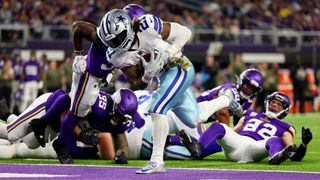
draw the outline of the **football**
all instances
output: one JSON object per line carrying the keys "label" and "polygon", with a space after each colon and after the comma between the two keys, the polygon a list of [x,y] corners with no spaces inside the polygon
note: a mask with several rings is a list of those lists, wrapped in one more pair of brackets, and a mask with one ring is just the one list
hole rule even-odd
{"label": "football", "polygon": [[145,59],[146,62],[150,62],[151,54],[149,53],[147,53],[141,56]]}
{"label": "football", "polygon": [[143,61],[138,61],[140,62],[136,65],[137,74],[140,78],[141,77],[144,75],[144,68],[142,62]]}

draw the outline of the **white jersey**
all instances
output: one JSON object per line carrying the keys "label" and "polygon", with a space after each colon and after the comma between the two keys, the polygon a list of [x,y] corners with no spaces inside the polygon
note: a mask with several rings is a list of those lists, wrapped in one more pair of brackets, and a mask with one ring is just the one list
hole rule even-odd
{"label": "white jersey", "polygon": [[156,53],[161,53],[165,51],[169,47],[169,43],[163,40],[161,35],[162,31],[163,23],[161,19],[151,14],[147,14],[139,17],[140,21],[140,27],[137,33],[138,39],[137,46],[136,50],[132,51],[128,51],[121,54],[116,52],[111,48],[109,47],[106,53],[106,57],[109,62],[113,64],[117,68],[122,69],[122,68],[138,64],[138,63],[142,54],[155,52]]}

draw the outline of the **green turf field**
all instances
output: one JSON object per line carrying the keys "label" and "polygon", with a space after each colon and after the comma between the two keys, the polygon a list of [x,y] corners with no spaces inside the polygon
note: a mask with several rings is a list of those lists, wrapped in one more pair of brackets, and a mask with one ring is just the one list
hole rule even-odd
{"label": "green turf field", "polygon": [[[308,147],[307,153],[305,157],[301,162],[297,162],[287,161],[277,166],[268,165],[267,159],[261,162],[257,163],[239,164],[240,163],[230,162],[226,161],[222,153],[213,154],[205,159],[196,161],[194,160],[188,160],[182,161],[172,160],[166,161],[167,167],[195,168],[204,168],[227,169],[237,169],[274,170],[297,171],[307,171],[320,172],[320,138],[319,140],[320,132],[320,113],[311,113],[313,114],[299,115],[289,115],[286,119],[286,121],[292,124],[296,127],[297,135],[295,141],[298,146],[301,141],[301,126],[309,127],[313,134],[313,139],[310,143]],[[59,164],[58,160],[45,160],[23,159],[14,159],[10,160],[0,160],[0,163],[28,163]],[[75,164],[92,165],[116,165],[113,161],[91,160],[75,160]],[[139,160],[131,160],[127,166],[141,166],[147,163],[147,161]]]}

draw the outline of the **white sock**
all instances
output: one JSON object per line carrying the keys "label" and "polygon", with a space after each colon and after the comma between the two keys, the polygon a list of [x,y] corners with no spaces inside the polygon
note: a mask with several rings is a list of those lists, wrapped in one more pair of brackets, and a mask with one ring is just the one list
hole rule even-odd
{"label": "white sock", "polygon": [[1,122],[0,123],[0,138],[4,139],[8,139],[7,129],[7,125]]}
{"label": "white sock", "polygon": [[203,101],[198,103],[198,105],[200,109],[200,113],[198,121],[198,123],[205,123],[210,116],[211,116],[217,111],[223,108],[228,107],[230,103],[230,99],[226,96],[224,95],[222,95],[218,97],[209,101]]}
{"label": "white sock", "polygon": [[0,159],[10,159],[14,158],[15,154],[15,151],[13,146],[11,145],[1,145],[0,148]]}
{"label": "white sock", "polygon": [[57,158],[56,154],[52,146],[47,143],[45,147],[41,147],[34,149],[29,149],[27,145],[24,143],[17,143],[12,145],[15,147],[16,157],[19,158],[53,158]]}
{"label": "white sock", "polygon": [[164,150],[167,134],[168,136],[169,127],[166,115],[151,113],[152,122],[153,126],[153,148],[152,155],[150,161],[151,161],[163,164],[164,163],[163,160]]}
{"label": "white sock", "polygon": [[14,114],[12,114],[7,118],[7,122],[10,123],[15,120],[16,120],[18,116]]}
{"label": "white sock", "polygon": [[[10,145],[11,143],[6,139],[4,139],[0,138],[0,143],[1,147],[3,145]],[[1,149],[0,151],[1,152]],[[0,154],[1,154],[2,153],[0,153]]]}

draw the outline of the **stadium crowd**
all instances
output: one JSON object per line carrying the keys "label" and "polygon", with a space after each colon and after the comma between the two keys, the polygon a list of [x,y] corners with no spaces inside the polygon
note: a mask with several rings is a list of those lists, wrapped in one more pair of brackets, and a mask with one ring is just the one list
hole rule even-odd
{"label": "stadium crowd", "polygon": [[[143,4],[146,10],[160,17],[169,21],[174,21],[194,29],[214,29],[215,32],[222,32],[226,30],[236,33],[241,29],[289,29],[308,31],[316,31],[320,30],[320,5],[319,1],[315,0],[304,1],[300,0],[238,0],[223,0],[209,1],[205,0],[199,1],[159,1],[135,0],[129,2],[138,4]],[[62,0],[52,1],[46,0],[42,1],[38,0],[3,0],[0,6],[0,22],[6,24],[26,24],[33,28],[34,31],[40,33],[43,25],[70,25],[77,20],[86,20],[94,23],[98,23],[100,19],[107,11],[111,9],[124,7],[128,2],[112,0],[111,1],[97,0],[92,0],[66,1]]]}

